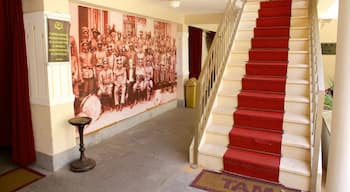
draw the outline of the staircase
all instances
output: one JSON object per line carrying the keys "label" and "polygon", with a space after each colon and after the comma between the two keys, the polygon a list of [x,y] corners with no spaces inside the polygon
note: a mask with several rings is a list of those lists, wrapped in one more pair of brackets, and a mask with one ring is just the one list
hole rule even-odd
{"label": "staircase", "polygon": [[308,0],[282,0],[266,1],[250,0],[245,3],[228,61],[225,68],[211,111],[198,147],[198,164],[207,169],[229,172],[282,184],[287,187],[309,192],[311,183],[310,150],[311,146],[310,141],[310,104],[309,65],[310,57],[309,53],[310,37]]}

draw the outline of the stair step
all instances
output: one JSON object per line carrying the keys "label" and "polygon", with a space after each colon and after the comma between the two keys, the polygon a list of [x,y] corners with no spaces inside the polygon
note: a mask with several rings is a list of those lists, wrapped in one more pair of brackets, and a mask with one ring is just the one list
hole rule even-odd
{"label": "stair step", "polygon": [[301,148],[306,149],[310,149],[310,140],[308,136],[303,136],[288,134],[283,134],[282,144],[288,146]]}
{"label": "stair step", "polygon": [[287,49],[289,44],[289,38],[287,37],[278,37],[262,38],[256,37],[251,40],[251,47],[252,49],[257,48],[283,48]]}
{"label": "stair step", "polygon": [[282,132],[283,124],[283,119],[284,113],[280,112],[261,111],[245,109],[237,109],[233,114],[234,126],[245,127],[249,127],[261,129],[265,129],[273,131],[278,131]]}
{"label": "stair step", "polygon": [[[309,38],[309,27],[307,26],[300,27],[292,26],[290,27],[290,31],[286,31],[286,29],[284,29],[285,31],[283,32],[283,29],[281,30],[278,29],[278,27],[272,28],[260,28],[258,29],[269,31],[271,31],[271,33],[267,33],[262,31],[259,33],[262,34],[266,36],[275,36],[273,35],[280,36],[290,36],[290,38]],[[238,29],[236,37],[236,40],[245,39],[250,39],[254,37],[254,27],[252,28],[250,27],[246,28],[242,27]]]}
{"label": "stair step", "polygon": [[249,51],[249,61],[288,61],[288,50],[287,48],[283,49],[271,49],[273,48],[268,49],[264,49],[260,48],[261,49],[254,48]]}
{"label": "stair step", "polygon": [[269,17],[257,18],[255,21],[252,17],[250,20],[241,20],[239,24],[238,30],[242,30],[246,29],[247,30],[251,30],[255,28],[256,27],[278,27],[289,26],[293,28],[296,27],[308,27],[309,25],[309,19],[308,17],[300,16],[295,16],[293,17],[288,17],[288,19],[283,17]]}
{"label": "stair step", "polygon": [[244,128],[235,127],[230,131],[229,136],[230,146],[242,148],[257,151],[270,153],[281,154],[282,133],[265,131],[261,130],[256,130]]}
{"label": "stair step", "polygon": [[278,182],[279,169],[280,161],[280,157],[272,155],[247,151],[233,148],[229,148],[226,152],[224,156],[224,170],[230,172],[253,177],[267,180],[271,181]]}
{"label": "stair step", "polygon": [[303,191],[310,191],[311,182],[311,174],[310,165],[311,164],[306,161],[289,158],[286,158],[282,157],[281,159],[280,166],[279,183],[280,183],[285,186],[290,188],[299,189]]}
{"label": "stair step", "polygon": [[287,74],[287,72],[288,62],[255,62],[251,61],[253,62],[248,62],[245,67],[246,71],[245,69],[247,75],[260,75],[279,76],[286,76]]}
{"label": "stair step", "polygon": [[[310,164],[306,161],[285,157],[281,157],[280,162],[279,179],[279,183],[280,183],[287,187],[304,190],[305,191],[310,191],[310,177],[311,173],[310,168]],[[223,146],[212,144],[202,144],[199,149],[199,155],[198,159],[199,161],[199,165],[204,167],[207,169],[216,170],[216,171],[224,169],[223,161],[223,157],[227,149],[225,146]],[[248,159],[256,159],[260,160],[260,158],[250,158]],[[249,153],[255,153],[248,151],[243,151]],[[248,167],[253,164],[246,164]],[[244,165],[246,163],[240,163],[240,165]],[[266,158],[270,160],[272,158],[268,157]],[[263,165],[263,167],[269,167],[264,165]],[[261,171],[255,171],[256,172],[263,172]],[[234,150],[239,150],[238,148]]]}
{"label": "stair step", "polygon": [[241,108],[247,108],[256,109],[269,110],[284,111],[284,103],[285,103],[284,99],[285,95],[283,94],[260,93],[258,92],[248,92],[242,91],[242,92],[238,94],[238,107]]}
{"label": "stair step", "polygon": [[[296,8],[298,7],[291,9],[291,15],[292,19],[294,17],[307,17],[308,15],[308,9],[306,8]],[[243,20],[250,19],[254,19],[258,18],[259,14],[255,9],[254,11],[250,11],[244,12],[243,11],[241,19]]]}
{"label": "stair step", "polygon": [[308,125],[310,122],[309,118],[304,115],[300,115],[292,113],[285,113],[284,117],[284,121],[294,123],[303,124]]}
{"label": "stair step", "polygon": [[264,17],[256,19],[256,26],[259,27],[264,27],[281,26],[290,26],[291,21],[290,17]]}
{"label": "stair step", "polygon": [[309,98],[304,96],[292,96],[286,95],[285,97],[285,101],[291,102],[306,103],[308,104],[309,102]]}
{"label": "stair step", "polygon": [[284,77],[278,77],[264,76],[260,76],[246,75],[246,76],[242,78],[242,90],[248,90],[263,91],[267,91],[284,93],[285,91],[286,78]]}
{"label": "stair step", "polygon": [[207,169],[216,170],[216,171],[224,169],[223,168],[223,157],[225,153],[227,148],[219,145],[209,144],[202,144],[204,145],[200,145],[198,151],[198,161],[199,165],[206,168]]}
{"label": "stair step", "polygon": [[251,38],[244,39],[242,38],[235,41],[232,51],[247,51],[251,49],[252,48],[265,48],[263,47],[270,48],[289,48],[289,51],[308,51],[309,49],[309,39],[307,38],[298,38],[290,39],[286,41],[281,41],[276,39],[282,39],[287,37],[280,37],[257,37],[253,38],[258,40],[252,42]]}
{"label": "stair step", "polygon": [[273,8],[285,6],[291,7],[291,1],[262,1],[264,2],[260,2],[260,7],[263,8]]}
{"label": "stair step", "polygon": [[[276,56],[274,56],[274,59],[270,60],[266,57],[263,55],[269,52],[270,55],[275,55],[276,51],[275,54],[272,49],[268,50],[265,50],[265,52],[260,50],[261,51],[254,51],[257,52],[257,58],[261,58],[266,60],[267,61],[280,61],[277,59],[285,59],[286,54],[287,56],[287,60],[289,63],[290,64],[308,64],[309,62],[309,52],[307,51],[288,51],[287,53],[279,54]],[[230,62],[239,63],[243,62],[247,62],[249,59],[249,55],[247,51],[232,51],[231,54]],[[256,50],[258,49],[253,49]]]}
{"label": "stair step", "polygon": [[254,30],[255,37],[274,37],[279,36],[288,37],[290,32],[290,27],[288,26],[276,26],[272,27],[256,27]]}
{"label": "stair step", "polygon": [[[291,96],[305,96],[309,95],[309,81],[307,80],[291,80],[287,78],[286,83],[285,90],[285,94]],[[242,76],[235,76],[233,77],[229,75],[225,74],[224,75],[223,80],[219,91],[225,91],[225,92],[229,90],[235,91],[243,89],[242,88]]]}
{"label": "stair step", "polygon": [[[282,145],[293,147],[295,147],[305,149],[310,149],[310,143],[309,138],[308,136],[304,136],[289,134],[284,133],[283,135],[282,133]],[[216,124],[212,124],[205,130],[209,133],[224,136],[222,137],[227,137],[232,130],[233,128],[233,126]],[[248,127],[248,131],[261,131],[263,130],[259,130],[249,129]],[[222,145],[225,146],[229,144],[230,143],[226,143]],[[236,128],[239,129],[246,129],[244,128]],[[270,132],[273,133],[275,132]]]}
{"label": "stair step", "polygon": [[290,158],[281,158],[281,163],[280,167],[281,171],[284,171],[301,175],[307,176],[311,176],[310,167],[310,165],[304,161],[299,160]]}
{"label": "stair step", "polygon": [[[245,143],[250,142],[255,138],[249,136],[255,134],[248,134],[250,131],[257,132],[261,132],[265,133],[265,130],[240,127],[236,127],[232,128],[232,125],[210,124],[206,129],[206,143],[211,144],[220,145],[225,147],[230,145],[242,148],[246,148],[250,150],[260,151],[264,151],[270,153],[277,153],[281,152],[281,156],[284,157],[292,158],[306,161],[310,160],[310,145],[309,136],[288,134],[286,133],[282,134],[282,144],[278,151],[271,151],[269,147],[268,142],[263,142],[262,145],[254,148],[252,147],[247,147],[241,146]],[[247,136],[247,137],[240,136],[238,137],[231,137],[231,143],[229,133],[235,129],[242,129],[247,130]],[[270,132],[262,139],[263,141],[265,137],[267,140],[271,137],[267,136],[270,134],[281,134],[277,132]],[[253,143],[259,143],[259,139],[258,141]],[[266,149],[263,148],[266,147]]]}
{"label": "stair step", "polygon": [[207,132],[219,135],[228,136],[228,135],[232,128],[232,126],[223,125],[217,124],[211,124],[206,130]]}
{"label": "stair step", "polygon": [[260,10],[258,11],[259,17],[274,17],[283,16],[290,17],[291,15],[291,10],[290,6],[282,6],[278,7],[272,7],[274,8],[266,7],[260,7]]}
{"label": "stair step", "polygon": [[[255,66],[246,65],[248,66],[242,66],[232,65],[227,68],[224,73],[224,76],[228,77],[231,76],[239,76],[241,77],[245,75],[245,74],[255,76],[275,76],[273,77],[287,76],[287,79],[291,81],[292,80],[303,80],[308,81],[309,77],[309,70],[310,69],[306,68],[293,67],[293,65],[288,65],[284,68],[288,68],[287,73],[288,74],[284,74],[281,70],[283,66],[277,67],[279,66],[269,66],[271,65],[259,66],[252,68]],[[262,67],[270,67],[270,70],[266,70]]]}

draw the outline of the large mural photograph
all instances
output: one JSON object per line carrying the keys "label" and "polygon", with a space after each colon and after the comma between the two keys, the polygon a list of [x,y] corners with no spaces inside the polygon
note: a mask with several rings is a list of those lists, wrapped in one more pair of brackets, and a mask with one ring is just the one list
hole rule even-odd
{"label": "large mural photograph", "polygon": [[175,99],[177,94],[176,86],[177,82],[176,75],[176,24],[127,14],[120,12],[93,8],[70,3],[71,19],[70,39],[73,92],[75,96],[74,109],[76,116],[88,116],[93,119],[89,126],[85,128],[85,134],[90,133],[112,124],[168,102]]}

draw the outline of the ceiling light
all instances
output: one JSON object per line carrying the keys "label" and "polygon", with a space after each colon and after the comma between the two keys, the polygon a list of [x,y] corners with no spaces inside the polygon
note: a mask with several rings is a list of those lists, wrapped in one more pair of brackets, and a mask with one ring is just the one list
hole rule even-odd
{"label": "ceiling light", "polygon": [[170,6],[174,8],[176,8],[180,6],[181,2],[180,0],[169,0]]}

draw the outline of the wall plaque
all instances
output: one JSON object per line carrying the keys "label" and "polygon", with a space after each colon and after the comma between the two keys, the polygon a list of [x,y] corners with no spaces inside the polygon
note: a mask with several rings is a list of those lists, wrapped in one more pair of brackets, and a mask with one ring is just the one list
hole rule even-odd
{"label": "wall plaque", "polygon": [[47,21],[48,27],[48,62],[69,62],[69,57],[70,53],[69,46],[69,22],[67,21],[58,20],[54,19],[49,19],[48,17]]}
{"label": "wall plaque", "polygon": [[322,53],[324,55],[336,55],[336,43],[321,43]]}

